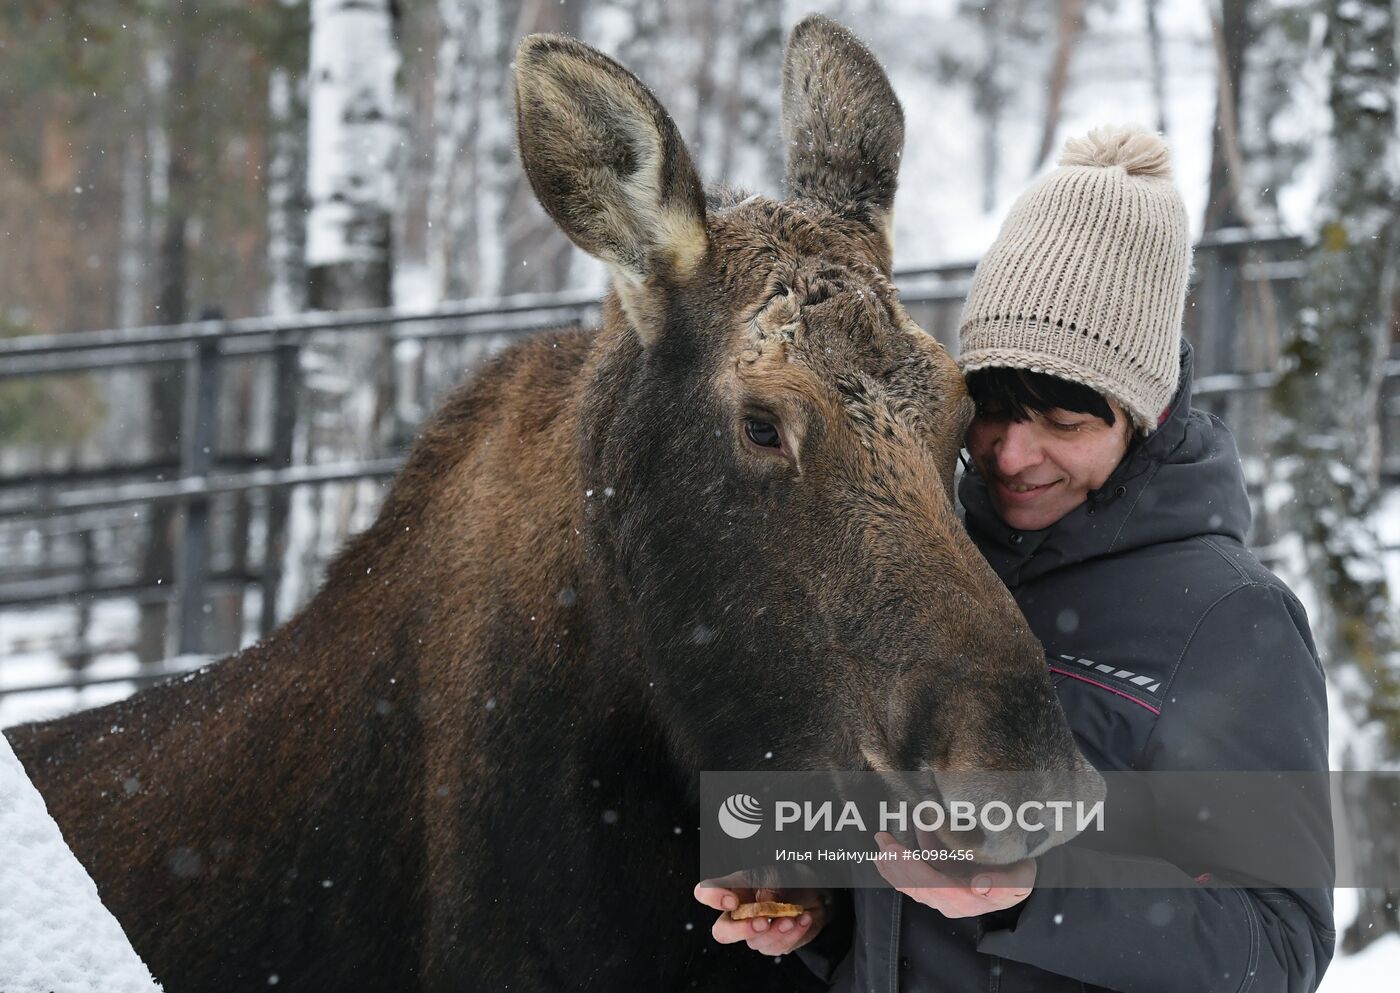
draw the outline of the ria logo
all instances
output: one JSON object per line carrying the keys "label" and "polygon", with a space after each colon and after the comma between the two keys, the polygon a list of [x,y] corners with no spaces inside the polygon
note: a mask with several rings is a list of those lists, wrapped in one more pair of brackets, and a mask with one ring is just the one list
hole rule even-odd
{"label": "ria logo", "polygon": [[740,840],[749,838],[758,832],[762,825],[763,813],[760,802],[748,794],[733,794],[721,806],[718,813],[719,823],[723,831],[732,838]]}

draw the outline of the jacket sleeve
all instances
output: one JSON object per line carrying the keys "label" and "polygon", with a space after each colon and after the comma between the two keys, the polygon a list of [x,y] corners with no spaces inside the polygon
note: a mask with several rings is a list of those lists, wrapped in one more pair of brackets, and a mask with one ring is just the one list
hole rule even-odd
{"label": "jacket sleeve", "polygon": [[[1070,845],[1051,851],[1039,859],[1037,887],[1006,927],[987,927],[978,950],[1123,993],[1202,993],[1206,991],[1304,993],[1315,991],[1331,959],[1335,940],[1330,889],[1257,889],[1199,886],[1191,873],[1167,861],[1103,853]],[[1261,582],[1240,587],[1217,601],[1200,621],[1173,674],[1163,709],[1136,768],[1150,771],[1327,771],[1327,716],[1324,681],[1302,607],[1288,591]],[[1161,888],[1054,888],[1055,878],[1111,880],[1127,859],[1137,874],[1148,868],[1161,874]],[[1330,818],[1281,822],[1276,830],[1300,832],[1289,844],[1332,857]],[[1191,835],[1194,819],[1165,808],[1159,811],[1163,835]]]}
{"label": "jacket sleeve", "polygon": [[831,902],[828,906],[828,922],[814,939],[806,945],[796,950],[797,957],[821,981],[830,983],[836,968],[850,951],[853,934],[853,899],[850,889],[833,889]]}

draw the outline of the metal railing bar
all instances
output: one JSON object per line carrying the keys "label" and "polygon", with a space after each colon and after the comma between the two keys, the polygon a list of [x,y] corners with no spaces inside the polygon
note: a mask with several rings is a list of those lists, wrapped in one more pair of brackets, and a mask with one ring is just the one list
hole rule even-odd
{"label": "metal railing bar", "polygon": [[286,469],[263,469],[242,473],[204,477],[190,477],[160,482],[130,484],[97,491],[87,490],[53,494],[50,503],[43,507],[0,507],[0,520],[33,516],[37,513],[50,517],[66,513],[183,500],[191,497],[324,483],[388,477],[394,475],[402,465],[402,458],[391,457],[362,461],[351,461],[291,467]]}
{"label": "metal railing bar", "polygon": [[484,325],[475,324],[469,326],[426,328],[411,326],[405,329],[394,328],[388,336],[394,341],[421,341],[501,335],[513,336],[554,331],[583,325],[598,312],[596,307],[582,307],[557,315],[548,321],[541,323],[537,319],[512,321],[508,319],[500,320]]}
{"label": "metal railing bar", "polygon": [[80,690],[91,686],[130,682],[145,686],[170,678],[194,672],[213,661],[213,658],[200,660],[197,664],[192,662],[186,665],[167,663],[133,674],[90,677],[77,674],[71,679],[42,683],[0,687],[0,696],[22,693],[59,690]]}
{"label": "metal railing bar", "polygon": [[[597,309],[603,297],[597,288],[550,293],[519,294],[499,297],[445,301],[430,309],[407,310],[383,308],[354,311],[314,312],[278,317],[255,317],[64,333],[52,335],[30,335],[0,340],[0,360],[87,350],[102,350],[129,347],[164,347],[186,345],[214,338],[226,341],[247,337],[270,336],[295,339],[322,332],[520,313]],[[926,278],[944,273],[970,272],[970,262],[895,272],[895,278]]]}
{"label": "metal railing bar", "polygon": [[[42,375],[73,375],[102,370],[182,363],[188,361],[195,345],[187,343],[146,343],[111,347],[91,346],[9,357],[0,352],[0,380],[23,378]],[[573,314],[588,315],[590,308],[580,308],[576,311],[560,309],[567,320],[560,320],[556,313],[548,321],[537,317],[523,321],[500,320],[484,325],[393,331],[389,335],[393,340],[440,339],[463,338],[504,334],[517,335],[579,323]],[[278,334],[258,332],[242,338],[218,338],[220,360],[271,356],[276,354]],[[340,329],[348,332],[359,331],[382,333],[382,324]]]}
{"label": "metal railing bar", "polygon": [[[19,476],[0,476],[0,491],[8,490],[112,482],[127,477],[147,477],[158,474],[169,474],[179,471],[180,463],[175,457],[137,462],[120,463],[97,466],[85,466],[56,471],[41,471]],[[222,454],[214,460],[214,469],[225,472],[244,470],[264,465],[268,459],[265,454],[253,452]]]}
{"label": "metal railing bar", "polygon": [[[173,582],[156,585],[147,580],[134,579],[126,581],[101,581],[89,584],[75,583],[34,582],[27,584],[28,589],[14,590],[15,582],[7,580],[5,585],[0,587],[0,610],[17,609],[24,610],[57,604],[72,604],[81,601],[93,602],[99,600],[124,599],[139,602],[156,602],[173,598],[176,594],[177,584]],[[250,573],[233,573],[221,572],[210,575],[207,585],[210,590],[218,594],[239,591],[261,582],[261,577]]]}
{"label": "metal railing bar", "polygon": [[1268,248],[1289,247],[1303,248],[1303,239],[1298,234],[1288,232],[1280,227],[1223,227],[1204,233],[1195,244],[1195,249],[1209,251],[1222,247]]}
{"label": "metal railing bar", "polygon": [[138,346],[152,347],[271,335],[293,340],[321,332],[368,328],[389,324],[447,320],[497,314],[571,309],[598,304],[600,294],[591,290],[551,294],[530,294],[447,302],[428,310],[369,309],[357,311],[312,312],[286,317],[257,317],[201,321],[178,324],[18,337],[0,340],[0,359],[78,351]]}
{"label": "metal railing bar", "polygon": [[[523,335],[590,323],[596,316],[599,304],[596,300],[590,303],[559,305],[544,317],[540,310],[520,310],[516,316],[479,324],[486,317],[501,317],[500,312],[465,316],[452,312],[428,312],[420,314],[397,314],[374,321],[278,330],[260,329],[231,330],[236,322],[204,322],[225,328],[225,335],[210,334],[219,340],[220,359],[262,358],[275,354],[278,337],[290,337],[297,341],[319,330],[368,331],[402,323],[388,334],[394,341],[462,339],[498,335]],[[102,370],[186,363],[198,338],[190,338],[184,330],[193,325],[169,325],[170,339],[120,342],[80,341],[75,344],[65,341],[113,332],[80,332],[58,336],[40,336],[0,340],[0,381],[41,376],[77,375]],[[965,298],[971,282],[965,279],[900,291],[904,304],[955,302]],[[7,350],[6,345],[41,341],[47,346]],[[434,327],[417,326],[456,320],[471,323]],[[132,329],[144,333],[150,329]]]}
{"label": "metal railing bar", "polygon": [[1272,388],[1277,382],[1279,377],[1278,371],[1269,371],[1238,373],[1223,373],[1201,376],[1194,381],[1192,387],[1193,399],[1213,398],[1218,396],[1261,391]]}

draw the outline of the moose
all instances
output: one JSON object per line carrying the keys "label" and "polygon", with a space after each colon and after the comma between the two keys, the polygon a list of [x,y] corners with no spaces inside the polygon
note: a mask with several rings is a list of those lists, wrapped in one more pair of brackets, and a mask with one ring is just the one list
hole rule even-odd
{"label": "moose", "polygon": [[712,942],[709,914],[690,896],[697,878],[700,770],[1088,770],[1057,704],[1039,644],[956,518],[951,481],[971,405],[954,360],[904,312],[892,283],[892,206],[904,133],[902,110],[878,61],[846,28],[814,15],[793,29],[784,60],[785,199],[704,188],[673,120],[639,80],[607,56],[567,36],[527,36],[515,60],[518,149],[536,197],[566,234],[611,270],[600,327],[546,333],[502,351],[450,396],[420,432],[373,525],[346,545],[311,602],[257,646],[120,703],[6,732],[66,837],[154,976],[174,993],[243,990],[523,991],[801,988],[803,968]]}

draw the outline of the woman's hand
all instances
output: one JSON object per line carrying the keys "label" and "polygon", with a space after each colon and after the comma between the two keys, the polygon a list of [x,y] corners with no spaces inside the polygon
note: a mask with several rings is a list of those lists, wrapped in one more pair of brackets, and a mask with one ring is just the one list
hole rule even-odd
{"label": "woman's hand", "polygon": [[873,863],[884,878],[898,891],[950,918],[971,917],[1006,909],[1020,903],[1028,897],[1034,886],[1038,866],[1033,858],[1015,864],[981,871],[968,884],[939,872],[927,861],[904,859],[902,855],[907,849],[886,832],[880,832],[874,837],[882,851],[900,853],[899,861],[877,861]]}
{"label": "woman's hand", "polygon": [[[727,944],[745,941],[751,949],[770,956],[785,955],[808,943],[817,935],[826,922],[826,907],[830,897],[829,891],[818,889],[761,889],[725,888],[713,880],[704,880],[694,890],[695,898],[704,905],[722,912],[712,927],[712,935],[717,942]],[[742,904],[756,901],[777,901],[797,904],[805,908],[804,913],[795,918],[755,918],[735,921],[727,913]]]}

